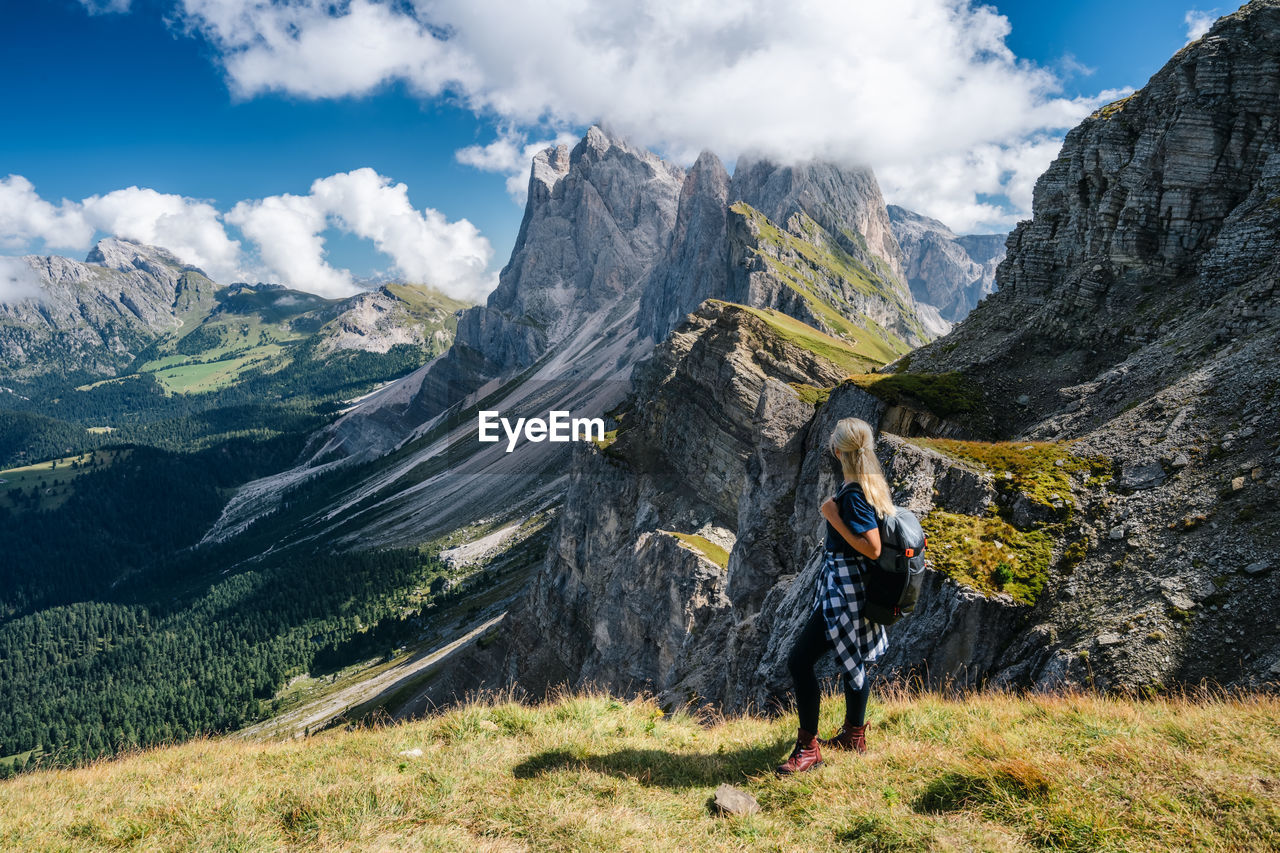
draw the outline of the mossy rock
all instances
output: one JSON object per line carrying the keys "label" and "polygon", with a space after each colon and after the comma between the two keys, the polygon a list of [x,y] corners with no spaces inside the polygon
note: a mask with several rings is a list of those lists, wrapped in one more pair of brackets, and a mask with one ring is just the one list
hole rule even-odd
{"label": "mossy rock", "polygon": [[1019,603],[1030,605],[1035,603],[1047,580],[1052,559],[1053,539],[1048,530],[1021,531],[997,516],[973,516],[934,510],[921,522],[929,541],[927,552],[932,567],[960,583],[986,594],[1006,593]]}
{"label": "mossy rock", "polygon": [[942,419],[977,413],[983,410],[983,395],[978,387],[957,371],[939,374],[899,372],[887,374],[871,373],[851,376],[849,381],[891,405],[922,409]]}

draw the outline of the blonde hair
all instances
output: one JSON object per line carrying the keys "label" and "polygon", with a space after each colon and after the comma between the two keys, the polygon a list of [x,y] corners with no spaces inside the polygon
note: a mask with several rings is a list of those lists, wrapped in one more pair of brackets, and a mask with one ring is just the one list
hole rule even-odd
{"label": "blonde hair", "polygon": [[846,481],[858,483],[868,503],[882,516],[893,516],[895,512],[891,494],[875,452],[875,439],[873,430],[867,422],[856,418],[844,418],[837,423],[827,446],[840,462]]}

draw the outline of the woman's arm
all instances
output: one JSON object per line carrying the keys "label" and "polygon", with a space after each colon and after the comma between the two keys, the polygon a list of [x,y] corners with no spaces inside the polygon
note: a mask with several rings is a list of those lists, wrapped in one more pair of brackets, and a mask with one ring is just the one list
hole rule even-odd
{"label": "woman's arm", "polygon": [[861,554],[873,560],[879,558],[881,551],[881,543],[878,528],[873,528],[863,533],[854,533],[848,526],[840,515],[839,507],[834,498],[829,498],[821,505],[821,513],[824,517],[848,544]]}

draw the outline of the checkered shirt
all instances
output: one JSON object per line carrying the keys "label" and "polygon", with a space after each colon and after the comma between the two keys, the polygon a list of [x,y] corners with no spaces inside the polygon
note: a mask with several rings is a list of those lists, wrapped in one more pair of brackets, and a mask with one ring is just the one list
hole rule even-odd
{"label": "checkered shirt", "polygon": [[825,551],[823,567],[817,582],[815,609],[821,607],[829,636],[833,644],[838,659],[846,671],[854,688],[861,688],[865,679],[865,665],[878,659],[888,647],[888,637],[884,626],[865,619],[862,614],[865,597],[865,589],[858,558],[851,559],[840,553]]}

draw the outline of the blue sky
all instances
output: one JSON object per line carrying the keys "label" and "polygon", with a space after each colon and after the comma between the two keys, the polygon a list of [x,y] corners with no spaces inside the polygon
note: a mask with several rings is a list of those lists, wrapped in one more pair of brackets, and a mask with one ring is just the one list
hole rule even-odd
{"label": "blue sky", "polygon": [[[574,77],[545,73],[575,107],[558,116],[548,115],[548,106],[496,73],[461,94],[449,85],[433,91],[436,72],[392,64],[372,82],[348,77],[324,81],[324,60],[310,67],[306,55],[277,51],[256,64],[258,18],[217,19],[229,9],[261,15],[264,28],[272,25],[270,0],[98,0],[94,14],[77,0],[4,5],[0,73],[8,81],[0,146],[0,175],[21,175],[39,198],[54,206],[134,186],[207,202],[221,215],[238,203],[287,193],[306,197],[314,180],[366,167],[406,187],[412,208],[438,210],[449,223],[467,220],[489,243],[487,283],[509,254],[523,210],[508,191],[512,156],[493,149],[493,172],[460,163],[455,152],[502,138],[521,145],[584,130],[584,123],[610,103],[607,93],[583,92]],[[1045,100],[1086,102],[1100,93],[1141,86],[1187,39],[1189,5],[1166,2],[1039,2],[996,2],[1012,29],[999,37],[1018,59],[1007,73],[1031,63],[1053,75],[1059,92],[1035,95],[1038,110]],[[323,263],[361,275],[419,270],[394,249],[396,235],[383,236],[383,252],[372,241],[332,227],[324,229]],[[1007,192],[955,187],[956,203],[926,212],[952,214],[981,230],[998,230],[1017,216],[1016,178]],[[694,121],[681,121],[677,104],[674,119],[646,142],[684,160],[704,144],[733,158]],[[927,177],[906,160],[885,165],[886,194],[909,205],[931,198]],[[62,249],[33,226],[7,228],[0,214],[0,253]],[[1009,140],[1038,140],[1041,161],[1061,137],[1050,118],[1008,127]],[[458,230],[441,239],[439,250],[469,253],[458,279],[476,276],[479,236]],[[800,124],[792,136],[761,137],[763,149],[786,151],[793,139],[821,138],[827,129]],[[964,199],[994,200],[1003,212],[983,219]],[[257,257],[238,225],[222,222],[229,236]],[[651,113],[637,108],[622,125],[651,126]],[[267,265],[266,274],[306,275],[284,262]],[[478,40],[470,49],[478,62],[495,61]],[[876,160],[874,143],[853,151]],[[335,201],[328,216],[351,216]],[[861,87],[892,88],[893,83],[862,81]],[[991,144],[975,130],[973,145]],[[843,128],[829,129],[837,145]],[[275,234],[264,218],[261,234]]]}

